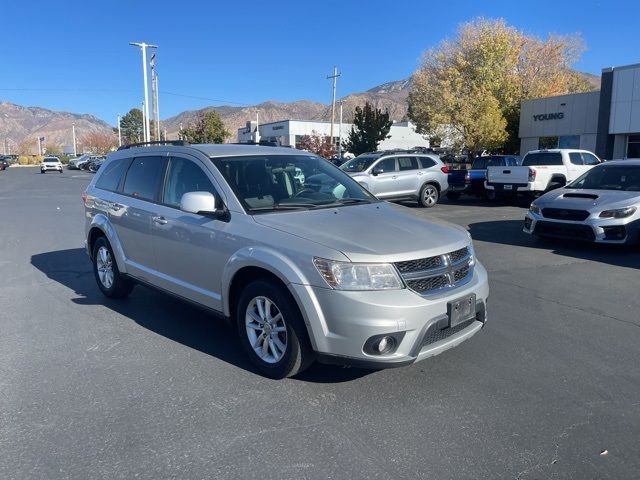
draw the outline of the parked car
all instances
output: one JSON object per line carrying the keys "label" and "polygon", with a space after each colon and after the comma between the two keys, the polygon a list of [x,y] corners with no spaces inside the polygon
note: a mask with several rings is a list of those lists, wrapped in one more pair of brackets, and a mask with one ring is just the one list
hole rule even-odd
{"label": "parked car", "polygon": [[[488,290],[487,272],[476,258],[470,236],[464,228],[441,221],[418,217],[407,207],[380,201],[345,172],[313,154],[288,148],[247,145],[189,145],[179,141],[165,145],[125,148],[111,154],[82,195],[85,207],[85,241],[99,289],[108,297],[127,297],[135,284],[149,285],[203,307],[236,326],[242,346],[261,373],[277,379],[297,374],[315,361],[379,368],[406,365],[440,353],[470,338],[485,325]],[[298,168],[305,174],[301,186],[293,179]]]}
{"label": "parked car", "polygon": [[3,171],[10,166],[9,162],[5,157],[1,156],[0,157],[0,171]]}
{"label": "parked car", "polygon": [[584,150],[562,149],[554,149],[550,150],[537,150],[528,152],[523,159],[522,166],[508,167],[488,167],[485,188],[495,191],[496,195],[524,193],[537,194],[559,188],[569,183],[591,168],[601,163],[600,159],[592,153]]}
{"label": "parked car", "polygon": [[56,171],[62,174],[63,170],[63,166],[59,158],[54,156],[48,156],[44,157],[41,163],[40,168],[42,175],[48,171]]}
{"label": "parked car", "polygon": [[86,154],[84,154],[80,156],[72,159],[68,162],[68,169],[82,169],[83,165],[85,165],[90,159],[90,155]]}
{"label": "parked car", "polygon": [[88,170],[93,173],[97,172],[102,165],[106,160],[106,157],[99,157],[99,158],[91,160],[88,164]]}
{"label": "parked car", "polygon": [[83,164],[82,164],[81,168],[82,170],[93,171],[93,172],[97,171],[97,168],[95,168],[96,163],[104,162],[103,161],[107,158],[104,156],[91,155],[88,161]]}
{"label": "parked car", "polygon": [[513,155],[492,155],[474,158],[470,169],[450,170],[448,178],[449,189],[447,193],[447,198],[454,201],[459,199],[462,194],[471,195],[488,199],[493,199],[495,195],[495,190],[489,190],[485,189],[485,185],[487,167],[492,166],[516,166],[520,165],[522,161],[521,157]]}
{"label": "parked car", "polygon": [[569,185],[546,194],[534,201],[525,217],[524,232],[540,236],[558,237],[602,243],[627,244],[640,244],[640,159],[628,160],[610,161],[597,166],[582,175]]}
{"label": "parked car", "polygon": [[437,204],[441,195],[445,194],[448,189],[448,181],[447,176],[449,169],[445,166],[437,155],[427,155],[410,152],[392,151],[390,152],[376,152],[363,154],[343,164],[340,169],[352,176],[355,180],[377,197],[386,200],[417,200],[421,206],[429,208]]}

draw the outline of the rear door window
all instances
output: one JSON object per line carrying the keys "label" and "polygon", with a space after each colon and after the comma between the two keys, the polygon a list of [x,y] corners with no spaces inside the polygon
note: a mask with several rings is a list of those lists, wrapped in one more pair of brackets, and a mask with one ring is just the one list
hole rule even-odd
{"label": "rear door window", "polygon": [[105,167],[101,167],[98,178],[95,185],[97,188],[109,191],[116,191],[120,183],[121,179],[129,164],[132,159],[119,159],[108,163]]}
{"label": "rear door window", "polygon": [[526,155],[523,162],[523,166],[544,166],[563,165],[561,153],[557,152],[537,152],[535,153],[531,153]]}
{"label": "rear door window", "polygon": [[376,166],[376,168],[381,170],[383,174],[384,173],[395,172],[396,170],[396,159],[392,157],[393,158],[387,158],[380,161]]}
{"label": "rear door window", "polygon": [[123,188],[123,193],[132,197],[146,200],[155,201],[157,197],[158,188],[162,173],[165,159],[161,157],[153,157],[139,157],[134,159],[127,173]]}
{"label": "rear door window", "polygon": [[569,155],[570,160],[572,164],[577,165],[583,165],[583,160],[582,155],[578,152],[570,152]]}
{"label": "rear door window", "polygon": [[418,168],[418,163],[416,158],[414,157],[398,157],[398,163],[400,172],[401,171],[413,170],[417,170]]}

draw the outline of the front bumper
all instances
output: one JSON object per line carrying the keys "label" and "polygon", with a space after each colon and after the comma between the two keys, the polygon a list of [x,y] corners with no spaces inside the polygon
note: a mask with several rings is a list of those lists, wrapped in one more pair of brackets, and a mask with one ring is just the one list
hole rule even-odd
{"label": "front bumper", "polygon": [[41,166],[41,171],[63,171],[62,166],[51,167]]}
{"label": "front bumper", "polygon": [[565,221],[547,218],[529,211],[525,217],[523,231],[528,234],[605,244],[632,244],[640,241],[640,218],[631,217],[627,219],[612,219],[588,218],[583,221]]}
{"label": "front bumper", "polygon": [[[480,263],[476,263],[471,281],[461,287],[432,296],[424,297],[408,289],[364,292],[342,291],[296,284],[291,284],[291,289],[304,315],[312,344],[321,362],[353,365],[375,368],[385,368],[406,365],[438,354],[463,342],[479,331],[487,320],[487,301],[489,289],[486,271]],[[477,318],[448,329],[447,304],[451,301],[472,294],[476,294]],[[399,334],[400,340],[397,348],[393,353],[385,355],[365,354],[364,347],[367,340],[373,336],[383,334]]]}

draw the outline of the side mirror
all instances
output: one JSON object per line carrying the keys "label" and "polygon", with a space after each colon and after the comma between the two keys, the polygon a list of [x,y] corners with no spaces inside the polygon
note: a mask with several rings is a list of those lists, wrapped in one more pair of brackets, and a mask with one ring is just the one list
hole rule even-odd
{"label": "side mirror", "polygon": [[373,176],[376,176],[382,173],[384,173],[383,168],[379,166],[375,166],[372,170],[371,172]]}
{"label": "side mirror", "polygon": [[217,210],[216,207],[216,198],[211,192],[197,191],[195,192],[188,192],[183,195],[180,204],[180,210],[189,213],[206,215],[215,214]]}

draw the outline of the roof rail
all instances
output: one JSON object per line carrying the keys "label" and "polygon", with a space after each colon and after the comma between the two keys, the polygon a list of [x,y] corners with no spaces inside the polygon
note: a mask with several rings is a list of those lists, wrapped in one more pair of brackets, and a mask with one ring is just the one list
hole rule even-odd
{"label": "roof rail", "polygon": [[183,146],[188,146],[191,144],[184,140],[165,140],[161,141],[157,141],[141,142],[119,146],[118,151],[127,149],[132,148],[144,146],[164,145]]}

